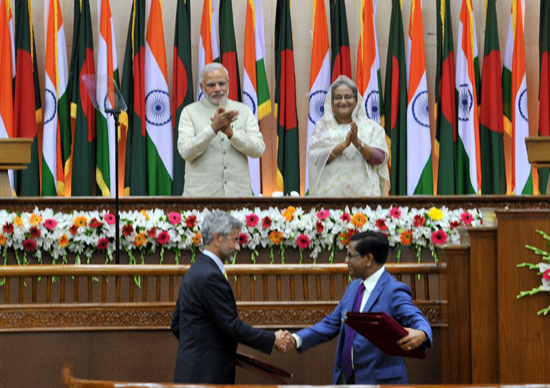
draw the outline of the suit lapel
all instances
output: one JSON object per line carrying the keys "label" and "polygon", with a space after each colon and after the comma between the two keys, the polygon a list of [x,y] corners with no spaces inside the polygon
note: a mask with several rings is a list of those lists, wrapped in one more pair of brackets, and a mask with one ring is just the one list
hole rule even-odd
{"label": "suit lapel", "polygon": [[379,297],[388,279],[389,275],[387,271],[384,271],[370,295],[363,310],[363,312],[369,312],[376,301]]}

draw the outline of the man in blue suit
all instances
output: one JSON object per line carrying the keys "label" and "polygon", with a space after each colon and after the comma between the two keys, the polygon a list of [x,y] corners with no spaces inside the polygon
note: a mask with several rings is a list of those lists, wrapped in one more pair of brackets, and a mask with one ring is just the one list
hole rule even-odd
{"label": "man in blue suit", "polygon": [[362,336],[357,334],[342,321],[346,311],[377,312],[385,312],[405,327],[409,334],[397,342],[404,350],[410,351],[420,346],[431,347],[432,341],[432,332],[428,322],[420,310],[413,304],[410,289],[407,285],[397,280],[385,270],[384,266],[389,252],[389,243],[387,237],[380,233],[370,231],[357,234],[351,238],[346,257],[350,275],[356,278],[347,288],[345,294],[334,312],[328,315],[320,322],[309,328],[301,330],[294,334],[292,343],[300,353],[319,344],[330,340],[339,335],[333,374],[333,384],[408,384],[404,358],[387,355]]}

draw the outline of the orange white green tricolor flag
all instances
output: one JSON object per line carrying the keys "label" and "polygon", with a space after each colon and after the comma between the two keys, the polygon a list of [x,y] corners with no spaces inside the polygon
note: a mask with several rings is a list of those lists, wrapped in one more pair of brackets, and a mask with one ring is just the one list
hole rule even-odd
{"label": "orange white green tricolor flag", "polygon": [[[0,7],[0,83],[2,86],[0,89],[0,138],[10,138],[14,136],[14,116],[13,83],[15,75],[15,53],[12,12],[9,0],[0,0]],[[14,189],[13,170],[9,170],[9,178],[12,194]]]}
{"label": "orange white green tricolor flag", "polygon": [[362,0],[361,5],[361,33],[358,47],[357,62],[357,85],[365,103],[367,117],[379,124],[384,125],[383,116],[382,95],[379,54],[377,39],[375,22],[376,16],[376,0]]}
{"label": "orange white green tricolor flag", "polygon": [[457,194],[479,194],[481,187],[481,166],[478,105],[478,92],[476,83],[477,78],[475,62],[478,56],[475,21],[471,0],[463,0],[460,14],[460,18],[457,53],[456,76],[456,88],[458,99],[458,132],[459,136],[458,149],[458,171]]}
{"label": "orange white green tricolor flag", "polygon": [[201,88],[200,87],[200,74],[203,67],[207,64],[219,61],[219,51],[217,27],[218,25],[218,0],[204,0],[203,7],[199,39],[198,62],[197,80],[196,101],[201,100],[204,96]]}
{"label": "orange white green tricolor flag", "polygon": [[531,167],[528,161],[525,143],[525,138],[529,136],[525,57],[524,24],[525,0],[513,0],[512,5],[504,59],[503,78],[503,108],[505,120],[505,127],[511,128],[512,142],[512,172],[511,191],[516,194],[533,194],[533,188]]}
{"label": "orange white green tricolor flag", "polygon": [[[263,11],[262,0],[248,0],[246,8],[245,27],[243,92],[242,101],[251,108],[258,120],[262,119],[271,113],[271,103],[267,79],[265,61],[265,36],[263,18]],[[257,158],[248,158],[251,178],[252,191],[256,195],[261,193],[261,181],[260,160]]]}
{"label": "orange white green tricolor flag", "polygon": [[[113,21],[109,0],[98,0],[99,30],[97,72],[97,84],[96,88],[98,105],[97,118],[97,161],[96,180],[103,196],[115,197],[115,179],[116,175],[115,156],[118,135],[113,116],[105,112],[106,108],[117,108],[115,100],[115,83],[118,88],[119,82],[118,65]],[[119,150],[119,165],[124,166],[125,156],[125,142]],[[120,171],[120,176],[124,177],[124,171]]]}
{"label": "orange white green tricolor flag", "polygon": [[173,166],[173,133],[172,128],[166,57],[162,15],[162,6],[160,0],[148,0],[149,15],[146,38],[145,59],[145,98],[147,141],[148,189],[148,195],[172,195]]}
{"label": "orange white green tricolor flag", "polygon": [[[331,84],[331,68],[328,32],[325,5],[325,0],[314,0],[312,52],[310,76],[309,113],[308,117],[307,138],[307,149],[309,149],[309,140],[317,122],[324,114],[324,105],[326,96]],[[307,195],[309,188],[308,158],[306,158],[305,191]]]}
{"label": "orange white green tricolor flag", "polygon": [[431,140],[429,107],[425,60],[422,8],[422,0],[413,0],[411,6],[406,60],[407,66],[408,99],[407,110],[407,195],[422,194],[433,195],[433,180],[431,150]]}
{"label": "orange white green tricolor flag", "polygon": [[65,38],[61,8],[59,0],[48,0],[45,5],[46,51],[45,104],[44,130],[43,141],[42,186],[42,196],[65,196],[65,169],[65,164],[70,158],[70,116],[67,92],[68,78],[68,70]]}

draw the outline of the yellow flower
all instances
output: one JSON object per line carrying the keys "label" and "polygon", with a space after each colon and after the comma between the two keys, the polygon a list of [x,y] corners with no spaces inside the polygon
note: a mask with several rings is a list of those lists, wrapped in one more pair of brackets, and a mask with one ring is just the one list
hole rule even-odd
{"label": "yellow flower", "polygon": [[144,233],[139,233],[135,236],[134,241],[134,245],[137,247],[141,247],[141,246],[146,244],[148,242]]}
{"label": "yellow flower", "polygon": [[21,217],[17,216],[16,216],[13,221],[18,227],[21,227],[23,225],[23,221]]}
{"label": "yellow flower", "polygon": [[362,213],[358,213],[353,216],[352,215],[351,221],[354,226],[359,229],[359,228],[363,227],[366,222],[367,222],[367,217]]}
{"label": "yellow flower", "polygon": [[69,239],[67,235],[65,234],[64,234],[58,239],[60,247],[64,248],[67,247],[69,243]]}
{"label": "yellow flower", "polygon": [[87,226],[87,220],[85,216],[79,216],[74,219],[74,225],[76,225],[78,227],[85,226],[83,227]]}
{"label": "yellow flower", "polygon": [[283,235],[281,232],[277,231],[272,231],[269,236],[270,239],[272,243],[277,245],[281,243],[283,239]]}
{"label": "yellow flower", "polygon": [[443,216],[443,214],[441,210],[436,208],[437,207],[433,207],[429,209],[428,214],[428,215],[432,220],[437,221],[441,220]]}
{"label": "yellow flower", "polygon": [[140,211],[140,213],[144,215],[147,221],[150,219],[150,218],[147,212],[143,209],[143,210]]}
{"label": "yellow flower", "polygon": [[30,221],[29,221],[32,226],[37,226],[41,223],[42,219],[40,216],[33,213],[30,217]]}
{"label": "yellow flower", "polygon": [[2,235],[4,234],[0,233],[0,246],[5,246],[6,241],[6,237]]}
{"label": "yellow flower", "polygon": [[294,207],[290,206],[283,212],[283,215],[286,219],[288,221],[292,221],[294,214],[296,210]]}
{"label": "yellow flower", "polygon": [[195,236],[192,238],[192,242],[196,245],[200,244],[202,236],[200,232],[196,232]]}

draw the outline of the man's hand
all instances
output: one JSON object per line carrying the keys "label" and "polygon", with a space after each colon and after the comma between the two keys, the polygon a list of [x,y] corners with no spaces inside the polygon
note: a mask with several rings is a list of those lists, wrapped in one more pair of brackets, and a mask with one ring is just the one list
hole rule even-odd
{"label": "man's hand", "polygon": [[397,344],[403,349],[407,351],[410,351],[417,348],[422,345],[422,343],[426,340],[427,336],[424,331],[410,328],[404,328],[410,333],[398,341],[397,340]]}
{"label": "man's hand", "polygon": [[295,343],[294,339],[291,334],[287,331],[280,330],[276,332],[275,331],[276,339],[275,346],[278,351],[282,353],[285,353],[295,348]]}
{"label": "man's hand", "polygon": [[233,135],[233,131],[231,128],[230,124],[238,119],[239,111],[227,111],[223,108],[221,102],[217,109],[213,118],[211,118],[212,122],[211,126],[215,133],[217,133],[220,131],[224,132],[230,139]]}

